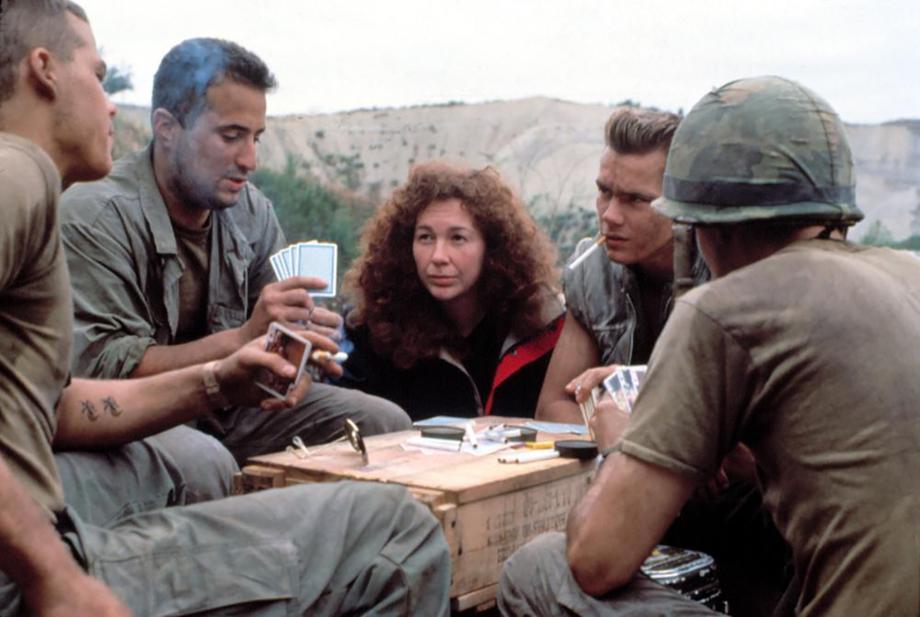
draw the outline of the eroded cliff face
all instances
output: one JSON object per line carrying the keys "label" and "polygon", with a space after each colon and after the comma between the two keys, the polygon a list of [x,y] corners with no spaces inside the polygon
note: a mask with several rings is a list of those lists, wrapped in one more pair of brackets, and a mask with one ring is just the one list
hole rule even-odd
{"label": "eroded cliff face", "polygon": [[[544,97],[470,105],[460,104],[357,111],[332,114],[271,117],[259,148],[260,164],[273,169],[283,169],[289,156],[302,163],[322,182],[336,185],[382,200],[392,188],[405,180],[412,164],[435,158],[460,161],[473,166],[494,165],[520,193],[536,215],[552,216],[575,208],[593,210],[597,164],[603,145],[603,126],[613,107],[579,104]],[[920,120],[905,120],[876,125],[847,125],[857,168],[857,199],[867,218],[854,229],[853,237],[858,239],[878,220],[896,241],[920,233]],[[116,155],[143,146],[149,135],[149,111],[144,107],[120,107],[116,138]]]}
{"label": "eroded cliff face", "polygon": [[857,199],[866,214],[866,221],[859,226],[866,229],[873,220],[881,221],[897,241],[911,235],[920,235],[920,120],[903,120],[877,125],[847,125],[857,170]]}

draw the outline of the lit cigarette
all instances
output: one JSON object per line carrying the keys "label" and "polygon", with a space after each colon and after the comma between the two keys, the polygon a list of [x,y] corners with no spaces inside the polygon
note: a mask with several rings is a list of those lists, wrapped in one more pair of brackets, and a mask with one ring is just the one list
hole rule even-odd
{"label": "lit cigarette", "polygon": [[571,270],[576,268],[590,256],[599,246],[605,242],[605,235],[600,235],[595,241],[593,245],[572,262],[567,268]]}
{"label": "lit cigarette", "polygon": [[344,362],[348,359],[348,354],[344,352],[340,351],[333,354],[331,352],[324,350],[316,350],[311,353],[309,358],[310,362],[318,363],[322,362],[324,363],[330,361],[340,364]]}

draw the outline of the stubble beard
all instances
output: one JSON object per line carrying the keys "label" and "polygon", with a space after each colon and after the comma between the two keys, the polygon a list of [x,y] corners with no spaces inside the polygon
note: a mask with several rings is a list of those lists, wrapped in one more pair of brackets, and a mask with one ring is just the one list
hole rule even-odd
{"label": "stubble beard", "polygon": [[184,149],[180,149],[173,158],[173,173],[169,183],[173,194],[189,207],[200,210],[213,211],[225,210],[234,206],[239,202],[238,198],[231,203],[227,203],[219,199],[212,188],[204,186],[185,174],[183,170],[194,169],[194,164],[186,159],[184,155]]}

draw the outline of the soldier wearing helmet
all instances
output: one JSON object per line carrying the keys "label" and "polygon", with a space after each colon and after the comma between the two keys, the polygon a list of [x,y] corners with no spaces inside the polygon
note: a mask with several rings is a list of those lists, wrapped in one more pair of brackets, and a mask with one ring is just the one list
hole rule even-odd
{"label": "soldier wearing helmet", "polygon": [[708,477],[738,443],[750,447],[767,508],[793,553],[797,585],[787,608],[796,615],[916,615],[920,600],[920,551],[917,543],[920,512],[920,379],[920,271],[911,255],[845,242],[843,231],[863,216],[855,204],[852,159],[841,120],[824,100],[800,85],[775,76],[734,81],[706,95],[688,114],[673,139],[657,209],[679,223],[691,225],[715,280],[681,296],[653,352],[642,391],[629,418],[609,402],[599,407],[595,429],[609,454],[589,492],[570,514],[567,533],[540,537],[511,557],[503,573],[498,605],[505,614],[554,614],[560,605],[577,614],[712,614],[709,610],[635,574],[697,485]]}

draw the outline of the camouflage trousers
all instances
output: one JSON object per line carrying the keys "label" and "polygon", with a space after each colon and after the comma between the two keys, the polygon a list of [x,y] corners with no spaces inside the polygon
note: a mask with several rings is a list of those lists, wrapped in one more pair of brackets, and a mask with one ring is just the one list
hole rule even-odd
{"label": "camouflage trousers", "polygon": [[299,436],[308,445],[321,444],[343,436],[344,420],[350,417],[358,426],[364,436],[411,429],[411,420],[402,408],[388,400],[361,392],[315,382],[299,405],[289,409],[265,412],[258,408],[233,408],[198,421],[198,428],[214,436],[229,449],[238,463],[243,464],[248,457],[284,450],[294,436]]}
{"label": "camouflage trousers", "polygon": [[171,506],[187,505],[230,496],[233,476],[239,469],[230,452],[215,438],[192,428],[179,426],[159,434],[120,447],[97,451],[56,452],[54,456],[67,504],[83,522],[101,526],[107,526],[129,515]]}
{"label": "camouflage trousers", "polygon": [[[108,584],[138,617],[154,617],[189,614],[270,617],[310,615],[447,615],[451,565],[447,546],[435,518],[400,486],[344,482],[329,484],[297,486],[197,504],[134,514],[105,527],[85,523],[75,512],[62,513],[59,528],[77,560],[92,574]],[[25,613],[17,588],[0,572],[0,617],[23,617]]]}

